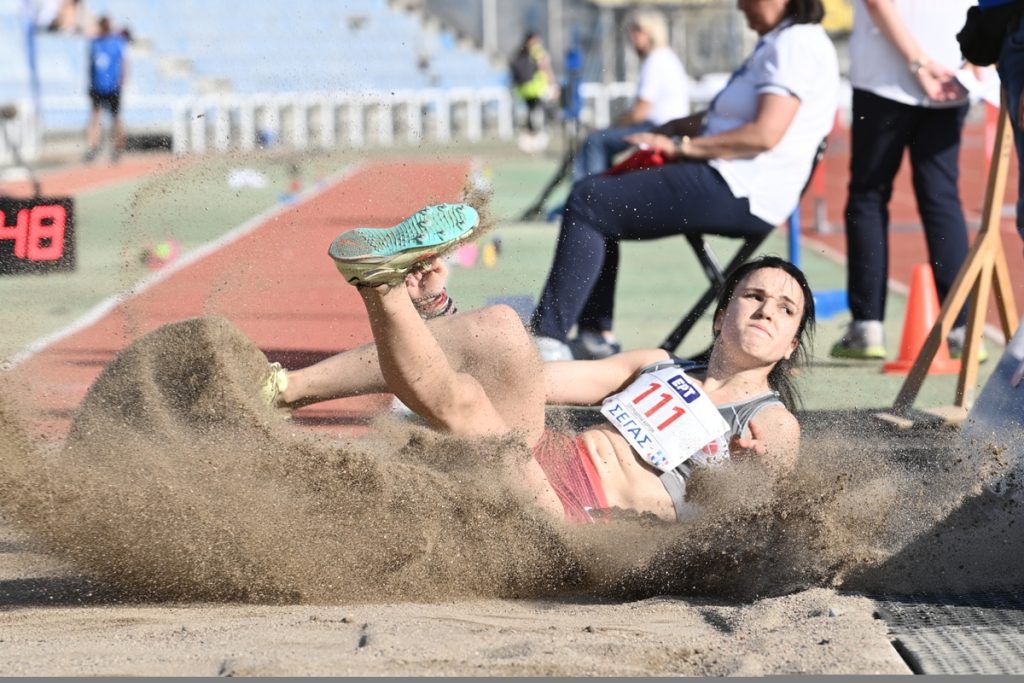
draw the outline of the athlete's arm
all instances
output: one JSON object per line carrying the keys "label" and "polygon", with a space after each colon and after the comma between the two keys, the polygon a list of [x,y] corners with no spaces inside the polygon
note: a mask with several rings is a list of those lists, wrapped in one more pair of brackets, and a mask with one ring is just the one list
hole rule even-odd
{"label": "athlete's arm", "polygon": [[609,395],[624,388],[636,375],[639,370],[653,363],[668,359],[670,354],[660,349],[647,349],[623,352],[601,360],[579,361],[557,361],[544,364],[547,403],[563,405],[595,405]]}

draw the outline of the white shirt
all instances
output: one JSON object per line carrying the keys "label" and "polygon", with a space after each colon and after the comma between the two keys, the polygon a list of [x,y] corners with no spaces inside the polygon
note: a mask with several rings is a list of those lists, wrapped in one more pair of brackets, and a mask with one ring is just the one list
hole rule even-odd
{"label": "white shirt", "polygon": [[[862,0],[854,0],[854,24],[849,46],[850,58],[850,78],[852,87],[898,102],[915,106],[942,107],[961,106],[967,99],[950,102],[934,103],[926,97],[915,76],[909,70],[907,61],[877,27]],[[975,0],[892,0],[893,5],[905,25],[928,58],[955,71],[964,62],[955,35],[963,26],[968,8],[975,4]]]}
{"label": "white shirt", "polygon": [[668,46],[657,48],[650,52],[641,64],[638,79],[637,98],[649,103],[650,107],[647,119],[655,125],[660,125],[669,121],[686,116],[690,113],[690,106],[688,89],[689,81],[684,66],[674,51]]}
{"label": "white shirt", "polygon": [[760,95],[768,94],[792,95],[801,100],[796,115],[777,146],[748,159],[712,159],[709,164],[717,169],[736,197],[747,197],[752,214],[773,225],[783,223],[797,205],[801,192],[809,177],[814,157],[819,145],[833,128],[839,95],[839,69],[835,48],[822,27],[817,24],[793,24],[788,19],[772,31],[762,36],[753,52],[712,102],[705,120],[704,135],[713,135],[729,131],[755,119]]}

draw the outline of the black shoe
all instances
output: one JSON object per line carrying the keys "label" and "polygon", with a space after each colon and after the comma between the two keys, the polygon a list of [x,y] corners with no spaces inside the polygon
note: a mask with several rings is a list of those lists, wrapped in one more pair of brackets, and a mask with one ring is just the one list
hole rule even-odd
{"label": "black shoe", "polygon": [[616,340],[606,338],[601,332],[585,331],[580,332],[578,336],[569,342],[575,358],[592,360],[606,358],[622,351],[621,344]]}

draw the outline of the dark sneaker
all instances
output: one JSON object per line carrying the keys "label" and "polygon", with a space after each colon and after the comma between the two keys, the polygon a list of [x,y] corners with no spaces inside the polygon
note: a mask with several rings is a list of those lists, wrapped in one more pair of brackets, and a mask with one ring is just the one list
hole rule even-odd
{"label": "dark sneaker", "polygon": [[613,338],[606,337],[603,333],[585,330],[580,332],[578,336],[569,342],[575,359],[603,359],[622,351],[621,344]]}
{"label": "dark sneaker", "polygon": [[[966,338],[966,324],[952,329],[947,337],[947,345],[950,357],[954,359],[960,359],[962,356]],[[979,340],[981,345],[978,351],[978,359],[979,363],[985,363],[988,359],[988,353],[983,341]]]}
{"label": "dark sneaker", "polygon": [[394,226],[386,228],[357,228],[342,233],[330,244],[329,253],[338,270],[349,283],[359,286],[394,285],[403,282],[406,275],[423,262],[446,253],[468,239],[479,225],[479,215],[475,209],[465,204],[441,204],[424,208],[409,218]]}

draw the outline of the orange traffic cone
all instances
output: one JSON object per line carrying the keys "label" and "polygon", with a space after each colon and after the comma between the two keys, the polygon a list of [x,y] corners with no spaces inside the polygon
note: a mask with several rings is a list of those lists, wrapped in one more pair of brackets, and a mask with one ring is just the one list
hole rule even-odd
{"label": "orange traffic cone", "polygon": [[[883,364],[883,371],[887,373],[907,373],[914,364],[929,334],[937,321],[940,308],[931,267],[927,264],[919,264],[914,267],[902,334],[899,359]],[[942,340],[929,368],[928,374],[957,374],[960,369],[960,361],[952,359],[949,354],[946,341]]]}

